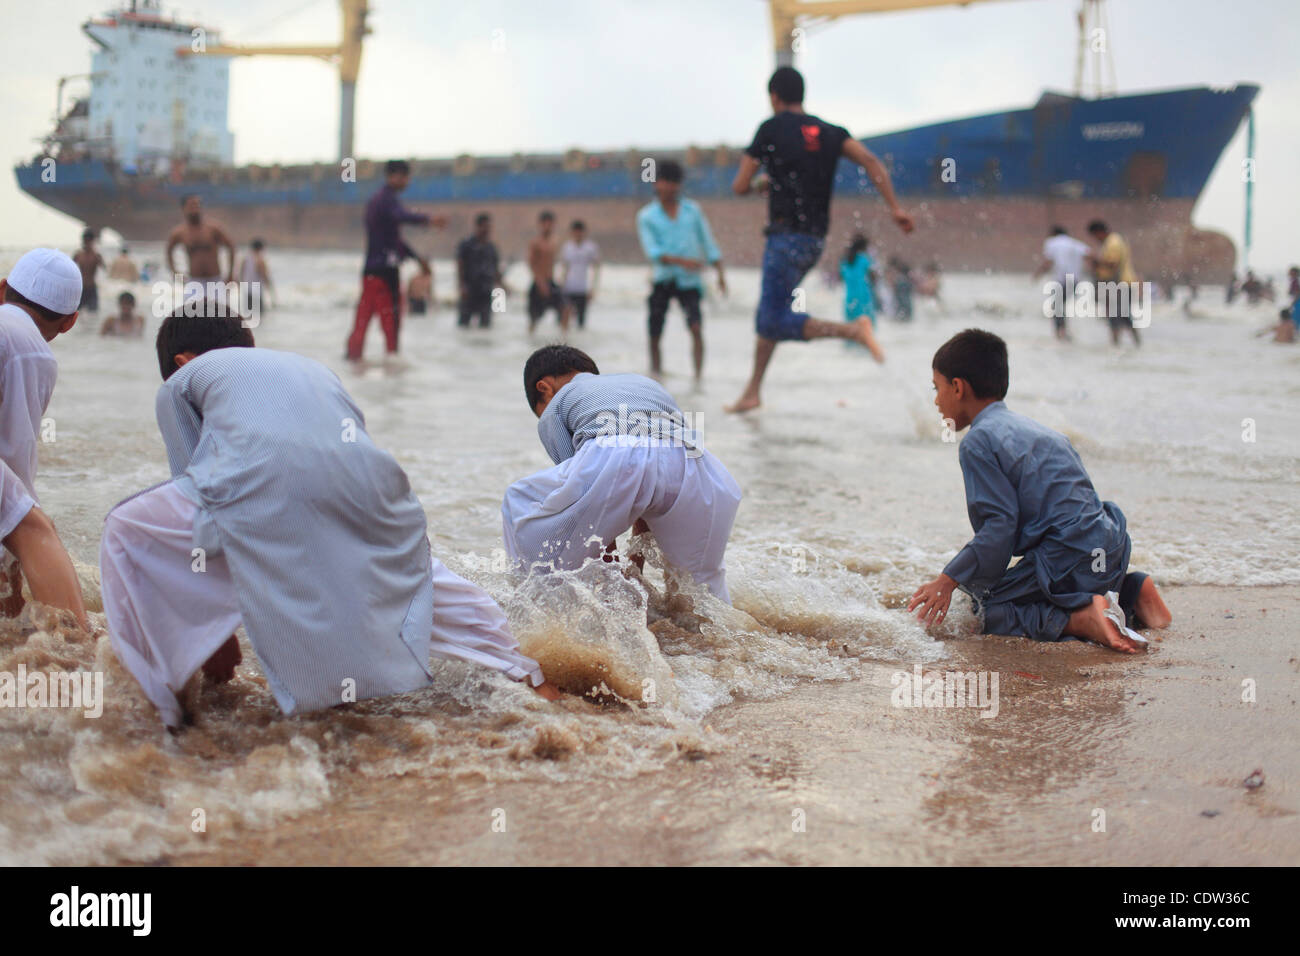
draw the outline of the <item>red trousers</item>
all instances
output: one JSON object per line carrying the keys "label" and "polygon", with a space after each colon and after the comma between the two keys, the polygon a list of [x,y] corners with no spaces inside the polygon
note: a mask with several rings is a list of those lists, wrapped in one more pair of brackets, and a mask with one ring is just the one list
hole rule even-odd
{"label": "red trousers", "polygon": [[347,358],[354,360],[361,358],[366,334],[371,320],[377,311],[386,341],[387,353],[398,352],[398,338],[400,319],[400,301],[395,301],[389,282],[379,275],[363,275],[362,294],[356,312],[354,328],[347,342]]}

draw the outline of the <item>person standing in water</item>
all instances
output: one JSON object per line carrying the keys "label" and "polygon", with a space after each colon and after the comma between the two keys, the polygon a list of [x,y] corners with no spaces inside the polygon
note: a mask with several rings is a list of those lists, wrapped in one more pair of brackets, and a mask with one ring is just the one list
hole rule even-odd
{"label": "person standing in water", "polygon": [[272,283],[268,267],[263,252],[265,244],[260,238],[254,238],[250,244],[250,252],[241,260],[239,276],[242,285],[243,305],[246,314],[251,314],[255,301],[259,315],[266,308],[265,291],[272,289]]}
{"label": "person standing in water", "polygon": [[475,217],[473,233],[458,244],[456,258],[459,296],[458,303],[458,327],[469,328],[472,320],[476,316],[479,329],[491,326],[493,292],[502,286],[503,280],[498,249],[491,239],[491,216],[484,211]]}
{"label": "person standing in water", "polygon": [[553,279],[558,247],[554,234],[555,214],[547,209],[538,216],[538,232],[530,241],[528,247],[528,263],[533,279],[528,294],[529,333],[533,332],[537,325],[548,310],[554,310],[563,330],[568,330],[564,320],[563,302]]}
{"label": "person standing in water", "polygon": [[1056,338],[1067,342],[1071,340],[1066,324],[1066,316],[1064,306],[1065,296],[1072,295],[1075,286],[1086,279],[1084,268],[1089,249],[1085,243],[1070,236],[1065,228],[1059,225],[1053,227],[1048,239],[1044,243],[1042,253],[1043,257],[1033,276],[1035,280],[1044,274],[1050,272],[1055,282],[1059,284],[1062,294],[1058,299],[1062,306],[1053,317]]}
{"label": "person standing in water", "polygon": [[563,328],[568,329],[572,317],[576,315],[578,327],[584,329],[587,308],[596,291],[600,268],[600,255],[598,245],[587,236],[585,222],[574,219],[570,232],[571,238],[564,243],[560,251],[561,267],[560,289],[565,304],[561,322]]}
{"label": "person standing in water", "polygon": [[[1131,333],[1135,345],[1140,346],[1141,338],[1131,319],[1132,296],[1137,294],[1137,277],[1132,266],[1129,246],[1121,235],[1110,230],[1104,221],[1095,220],[1089,224],[1088,232],[1100,245],[1096,254],[1089,256],[1097,280],[1096,297],[1098,309],[1108,320],[1112,345],[1119,347],[1122,332],[1125,328]],[[1113,294],[1106,293],[1107,286],[1114,290]]]}
{"label": "person standing in water", "polygon": [[[180,200],[185,220],[169,234],[165,255],[170,272],[177,275],[184,274],[189,281],[201,284],[204,288],[203,295],[222,298],[225,289],[209,290],[210,284],[221,284],[233,281],[236,247],[219,224],[204,220],[201,197],[189,193]],[[186,252],[189,267],[185,273],[176,267],[174,251],[183,246]],[[227,253],[227,267],[222,270],[219,251],[223,247]]]}
{"label": "person standing in water", "polygon": [[385,184],[368,201],[365,214],[367,245],[362,277],[362,294],[357,307],[353,329],[346,343],[346,359],[356,362],[361,360],[366,332],[373,317],[378,313],[385,338],[387,356],[395,356],[399,348],[401,298],[399,268],[404,259],[415,258],[424,273],[431,274],[432,270],[428,262],[412,250],[401,238],[400,227],[403,223],[444,228],[447,219],[409,210],[400,203],[399,195],[410,182],[410,164],[403,160],[389,160],[385,166]]}
{"label": "person standing in water", "polygon": [[82,247],[71,257],[82,274],[82,290],[79,311],[98,312],[98,291],[96,283],[97,272],[107,264],[95,247],[97,236],[95,229],[87,228],[82,233]]}
{"label": "person standing in water", "polygon": [[869,254],[869,241],[865,235],[858,233],[853,237],[840,265],[840,275],[845,285],[845,321],[854,322],[864,317],[869,319],[874,330],[876,326],[876,311],[873,289],[873,262]]}
{"label": "person standing in water", "polygon": [[669,306],[674,298],[683,310],[692,339],[692,356],[695,380],[701,380],[704,352],[700,303],[704,288],[702,273],[707,264],[716,268],[719,289],[724,295],[727,290],[721,252],[715,241],[707,219],[697,202],[681,196],[684,171],[678,162],[666,160],[657,164],[654,186],[656,198],[639,211],[636,219],[639,240],[646,256],[653,265],[652,288],[648,303],[648,322],[651,375],[656,378],[662,375],[661,339]]}

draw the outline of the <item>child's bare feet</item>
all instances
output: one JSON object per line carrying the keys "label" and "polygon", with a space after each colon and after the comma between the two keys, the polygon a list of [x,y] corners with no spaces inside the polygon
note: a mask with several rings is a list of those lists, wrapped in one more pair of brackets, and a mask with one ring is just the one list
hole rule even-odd
{"label": "child's bare feet", "polygon": [[560,700],[563,695],[555,686],[548,681],[545,681],[541,684],[533,687],[533,690],[545,699],[552,702]]}
{"label": "child's bare feet", "polygon": [[242,654],[236,636],[232,635],[202,666],[202,671],[206,679],[214,683],[224,683],[233,679],[236,667],[242,662]]}
{"label": "child's bare feet", "polygon": [[1107,598],[1096,594],[1089,605],[1072,612],[1064,632],[1070,636],[1082,638],[1123,653],[1137,653],[1142,647],[1122,634],[1118,628],[1104,613],[1108,606]]}
{"label": "child's bare feet", "polygon": [[1159,593],[1152,578],[1148,577],[1142,583],[1134,608],[1139,626],[1149,628],[1162,629],[1168,627],[1172,620],[1172,615]]}

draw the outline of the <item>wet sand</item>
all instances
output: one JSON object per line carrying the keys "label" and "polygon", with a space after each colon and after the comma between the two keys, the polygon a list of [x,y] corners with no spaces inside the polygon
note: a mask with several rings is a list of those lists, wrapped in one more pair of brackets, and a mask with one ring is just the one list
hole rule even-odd
{"label": "wet sand", "polygon": [[[857,680],[803,684],[777,699],[738,702],[713,711],[699,741],[678,740],[675,759],[631,779],[487,781],[481,775],[432,781],[412,776],[375,780],[360,774],[339,777],[327,820],[309,813],[280,820],[269,830],[211,828],[156,862],[181,865],[558,864],[612,865],[774,864],[1283,865],[1300,863],[1300,756],[1295,741],[1300,693],[1300,600],[1293,589],[1192,586],[1166,589],[1176,620],[1143,658],[1127,658],[1083,643],[1038,644],[1015,638],[968,636],[947,642],[951,656],[934,668],[999,672],[999,709],[991,719],[972,709],[892,707],[894,663],[871,664]],[[579,762],[596,743],[539,732],[527,760]],[[1265,786],[1249,791],[1242,781],[1257,768],[1264,771]],[[1243,680],[1256,681],[1256,703],[1242,703]],[[588,701],[568,699],[565,710],[597,707]]]}

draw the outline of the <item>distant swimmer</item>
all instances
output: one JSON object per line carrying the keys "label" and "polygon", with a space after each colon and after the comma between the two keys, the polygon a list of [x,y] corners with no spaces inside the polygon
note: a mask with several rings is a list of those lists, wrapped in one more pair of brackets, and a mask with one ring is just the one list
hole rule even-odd
{"label": "distant swimmer", "polygon": [[554,310],[562,328],[567,329],[564,320],[563,303],[553,277],[558,248],[554,234],[555,214],[547,210],[538,215],[538,232],[530,241],[528,247],[528,264],[533,279],[529,290],[527,307],[529,319],[529,333],[533,332],[537,325],[548,310]]}
{"label": "distant swimmer", "polygon": [[[974,536],[934,580],[918,588],[907,605],[927,627],[944,621],[955,589],[969,593],[986,633],[1053,642],[1075,636],[1127,654],[1146,648],[1136,629],[1168,627],[1172,617],[1151,578],[1129,568],[1132,545],[1123,512],[1112,502],[1100,500],[1078,454],[1065,436],[1008,409],[1004,401],[1009,381],[1007,350],[1003,340],[989,332],[968,328],[941,346],[931,360],[936,405],[952,432],[971,429],[957,448]],[[1020,555],[1019,562],[1008,568],[1012,555]]]}
{"label": "distant swimmer", "polygon": [[[1128,244],[1121,235],[1110,230],[1103,220],[1093,220],[1088,227],[1088,232],[1100,245],[1098,251],[1088,256],[1097,281],[1096,299],[1098,311],[1108,320],[1112,345],[1119,346],[1123,329],[1130,331],[1135,345],[1141,345],[1140,336],[1131,319],[1132,297],[1137,295],[1137,276],[1133,268]],[[1121,290],[1116,294],[1106,294],[1105,285],[1126,284],[1128,290]]]}
{"label": "distant swimmer", "polygon": [[99,312],[98,292],[96,281],[97,272],[105,266],[105,260],[95,247],[97,239],[97,230],[86,228],[82,234],[82,247],[71,257],[82,274],[82,286],[81,301],[79,307],[79,311]]}
{"label": "distant swimmer", "polygon": [[0,283],[0,539],[4,545],[3,574],[9,594],[0,596],[0,612],[16,617],[23,609],[22,581],[25,576],[35,602],[71,612],[81,627],[90,631],[79,578],[49,516],[38,504],[34,482],[40,446],[44,437],[44,416],[57,380],[58,365],[48,343],[75,326],[82,294],[82,270],[64,253],[51,249],[35,249],[22,256]]}
{"label": "distant swimmer", "polygon": [[110,279],[135,283],[140,280],[140,273],[133,260],[128,256],[128,248],[124,245],[120,247],[118,255],[110,265],[108,274]]}
{"label": "distant swimmer", "polygon": [[1062,303],[1053,316],[1055,338],[1065,341],[1071,341],[1063,305],[1065,299],[1078,284],[1088,281],[1086,265],[1090,250],[1087,244],[1070,236],[1064,226],[1053,226],[1042,247],[1042,258],[1033,276],[1035,280],[1048,273],[1063,292],[1055,300]]}
{"label": "distant swimmer", "polygon": [[666,390],[654,380],[635,374],[602,375],[588,354],[566,345],[549,345],[532,353],[524,368],[525,400],[538,419],[538,436],[555,466],[511,484],[502,505],[505,547],[511,559],[527,569],[578,569],[587,561],[612,552],[617,537],[630,529],[637,535],[650,531],[669,564],[686,572],[719,599],[730,604],[724,555],[742,494],[740,488],[723,464],[703,447],[700,436]]}
{"label": "distant swimmer", "polygon": [[367,243],[362,279],[362,293],[356,311],[354,326],[346,345],[346,358],[358,362],[362,357],[366,332],[373,317],[378,314],[385,339],[387,354],[392,357],[398,352],[401,312],[400,265],[407,258],[416,259],[422,272],[432,274],[432,268],[427,260],[413,251],[401,238],[400,226],[406,224],[444,228],[447,219],[406,209],[400,202],[399,195],[410,184],[410,164],[403,160],[389,160],[385,166],[385,184],[368,201],[365,212]]}
{"label": "distant swimmer", "polygon": [[[225,283],[233,281],[236,252],[235,246],[220,225],[204,219],[201,198],[195,194],[188,194],[181,199],[184,221],[169,234],[165,255],[168,267],[174,275],[186,274],[187,283],[198,283],[204,287],[201,295],[205,297],[213,295],[224,302]],[[188,268],[184,274],[177,268],[174,252],[179,247],[184,247],[188,260]],[[223,247],[227,252],[227,267],[223,270],[220,259],[220,251]],[[186,292],[187,297],[198,293]],[[209,287],[216,283],[216,289]]]}
{"label": "distant swimmer", "polygon": [[491,216],[486,212],[476,215],[473,233],[461,241],[457,248],[458,310],[458,327],[470,328],[471,319],[477,317],[478,328],[488,328],[491,324],[494,289],[503,288],[503,280],[498,249],[491,238]]}
{"label": "distant swimmer", "polygon": [[136,302],[134,294],[126,290],[118,296],[118,312],[106,318],[100,326],[100,336],[143,337],[145,323],[144,317],[134,311]]}
{"label": "distant swimmer", "polygon": [[265,293],[274,289],[271,276],[264,252],[265,244],[261,238],[255,238],[250,242],[249,251],[240,261],[239,276],[243,298],[242,306],[245,315],[252,313],[256,302],[258,313],[265,312],[267,305]]}
{"label": "distant swimmer", "polygon": [[879,362],[885,354],[876,342],[870,320],[864,317],[853,323],[823,321],[806,315],[798,287],[822,255],[829,224],[829,208],[836,170],[842,156],[865,169],[889,207],[894,221],[905,234],[913,230],[913,219],[898,204],[888,172],[878,158],[841,127],[832,125],[804,111],[804,79],[798,71],[787,66],[778,68],[769,79],[768,90],[773,116],[760,125],[742,160],[732,187],[737,196],[751,193],[760,168],[767,172],[768,211],[760,297],[756,315],[757,341],[751,378],[738,400],[726,409],[730,412],[743,412],[760,407],[762,381],[778,343],[831,337],[855,339],[868,347]]}
{"label": "distant swimmer", "polygon": [[596,243],[588,237],[585,222],[575,219],[570,226],[570,237],[562,246],[560,252],[561,275],[560,288],[564,304],[563,327],[567,329],[572,318],[576,316],[578,328],[585,328],[587,309],[595,295],[600,272],[600,251]]}
{"label": "distant swimmer", "polygon": [[652,266],[652,287],[648,302],[650,373],[657,378],[662,374],[661,340],[670,303],[675,299],[683,312],[692,340],[692,361],[696,383],[701,380],[704,360],[701,301],[704,291],[703,270],[710,265],[716,270],[719,289],[725,294],[727,287],[722,255],[703,210],[696,201],[681,196],[684,171],[678,162],[663,159],[656,164],[654,187],[655,199],[638,211],[636,219],[639,241]]}
{"label": "distant swimmer", "polygon": [[119,502],[105,520],[100,552],[103,604],[114,652],[171,729],[190,721],[183,690],[197,672],[216,684],[232,680],[242,657],[235,632],[242,624],[277,705],[289,715],[420,689],[431,684],[430,655],[491,668],[555,697],[538,663],[521,652],[503,610],[483,590],[454,574],[430,554],[426,514],[398,463],[367,434],[364,415],[330,368],[298,354],[255,348],[251,331],[213,307],[196,316],[179,312],[164,320],[156,340],[162,378],[155,409],[173,479]]}

